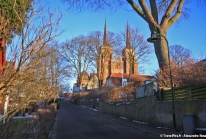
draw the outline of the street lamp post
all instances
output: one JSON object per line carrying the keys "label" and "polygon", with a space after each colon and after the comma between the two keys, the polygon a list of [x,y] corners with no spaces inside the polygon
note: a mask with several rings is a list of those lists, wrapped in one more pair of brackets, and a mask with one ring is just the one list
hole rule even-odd
{"label": "street lamp post", "polygon": [[151,38],[148,38],[147,41],[153,43],[157,42],[161,39],[159,38],[162,37],[166,40],[167,44],[168,52],[169,66],[169,70],[170,80],[172,95],[172,105],[173,119],[173,126],[175,131],[176,129],[176,124],[175,113],[174,98],[174,91],[173,87],[172,72],[170,59],[169,48],[169,44],[167,38],[161,34],[154,32],[151,34]]}
{"label": "street lamp post", "polygon": [[122,67],[122,88],[123,86],[123,77],[124,71],[124,67],[123,60],[121,65]]}

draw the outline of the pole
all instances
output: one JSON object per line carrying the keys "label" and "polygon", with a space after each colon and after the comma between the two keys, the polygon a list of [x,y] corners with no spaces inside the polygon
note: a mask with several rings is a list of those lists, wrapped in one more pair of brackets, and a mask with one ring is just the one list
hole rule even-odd
{"label": "pole", "polygon": [[123,78],[124,68],[124,64],[122,60],[122,88],[123,86]]}
{"label": "pole", "polygon": [[173,122],[174,130],[176,130],[176,120],[175,113],[174,98],[174,91],[173,87],[172,72],[170,58],[169,49],[169,45],[168,41],[165,36],[164,36],[161,34],[155,33],[158,35],[162,37],[166,40],[167,44],[168,52],[169,64],[169,68],[170,80],[172,95],[172,106],[173,118]]}

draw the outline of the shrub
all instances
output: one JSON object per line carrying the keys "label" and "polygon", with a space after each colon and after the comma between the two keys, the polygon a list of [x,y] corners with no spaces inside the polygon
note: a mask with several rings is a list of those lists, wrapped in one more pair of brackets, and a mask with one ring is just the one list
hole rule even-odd
{"label": "shrub", "polygon": [[[171,69],[172,69],[172,73],[173,87],[190,86],[192,87],[201,85],[206,84],[206,75],[205,66],[203,62],[198,62],[196,63],[192,62],[187,64],[183,66],[178,66],[174,64],[172,64]],[[169,88],[171,87],[170,80],[170,71],[169,67],[164,67],[157,72],[158,84],[160,88]]]}

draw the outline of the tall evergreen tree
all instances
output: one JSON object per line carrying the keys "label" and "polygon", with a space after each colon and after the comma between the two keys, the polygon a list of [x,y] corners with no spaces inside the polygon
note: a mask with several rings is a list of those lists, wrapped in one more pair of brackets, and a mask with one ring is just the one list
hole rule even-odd
{"label": "tall evergreen tree", "polygon": [[31,4],[33,0],[0,0],[0,38],[4,40],[7,40],[8,43],[11,42],[11,38],[13,38],[15,34],[20,34],[22,29],[23,29],[24,24],[26,21],[27,14],[25,13],[29,12],[30,7],[31,9]]}

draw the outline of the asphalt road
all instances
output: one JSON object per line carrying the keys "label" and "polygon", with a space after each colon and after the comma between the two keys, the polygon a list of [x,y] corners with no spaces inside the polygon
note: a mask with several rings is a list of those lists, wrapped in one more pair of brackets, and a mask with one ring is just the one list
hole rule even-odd
{"label": "asphalt road", "polygon": [[110,118],[106,118],[85,107],[71,104],[68,100],[61,100],[61,106],[58,112],[58,116],[56,134],[56,139],[151,139],[160,138],[160,135],[150,132],[133,128],[129,126],[116,122]]}

